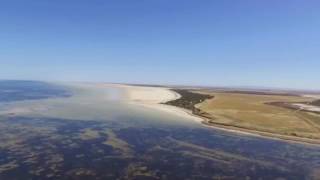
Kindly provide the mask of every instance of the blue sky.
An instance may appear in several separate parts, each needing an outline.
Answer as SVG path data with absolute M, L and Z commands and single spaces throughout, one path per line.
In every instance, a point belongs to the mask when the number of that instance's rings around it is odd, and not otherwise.
M 251 86 L 274 87 L 310 89 L 320 89 L 320 1 L 312 0 L 268 0 L 264 1 L 256 0 L 133 0 L 37 0 L 2 0 L 0 6 L 0 79 L 18 79 L 78 81 L 124 82 L 135 83 L 203 85 L 220 86 Z

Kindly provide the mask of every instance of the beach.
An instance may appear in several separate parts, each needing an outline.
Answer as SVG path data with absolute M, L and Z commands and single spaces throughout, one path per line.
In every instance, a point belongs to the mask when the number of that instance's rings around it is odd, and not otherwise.
M 262 137 L 270 139 L 279 140 L 296 143 L 308 144 L 312 145 L 319 144 L 320 141 L 306 138 L 294 137 L 290 136 L 258 131 L 240 128 L 229 126 L 227 127 L 219 124 L 213 125 L 208 123 L 209 119 L 195 115 L 190 111 L 190 110 L 174 106 L 163 104 L 163 103 L 177 99 L 181 97 L 179 94 L 169 88 L 163 87 L 140 86 L 119 84 L 112 84 L 111 86 L 120 88 L 124 91 L 123 96 L 125 102 L 136 105 L 141 106 L 172 114 L 179 117 L 186 118 L 193 120 L 199 123 L 204 126 L 229 132 L 234 133 L 259 137 Z
M 164 104 L 163 103 L 177 99 L 179 99 L 181 96 L 177 93 L 165 87 L 158 87 L 142 86 L 138 86 L 118 84 L 113 84 L 111 86 L 113 87 L 117 87 L 122 89 L 124 93 L 123 94 L 124 101 L 128 103 L 140 106 L 143 106 L 144 108 L 148 108 L 172 114 L 179 117 L 191 119 L 200 123 L 204 120 L 203 119 L 199 117 L 195 116 L 188 110 L 181 108 Z

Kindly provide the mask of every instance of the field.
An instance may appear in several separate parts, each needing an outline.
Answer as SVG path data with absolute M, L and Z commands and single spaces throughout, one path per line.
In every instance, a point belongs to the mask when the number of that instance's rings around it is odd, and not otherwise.
M 216 125 L 228 127 L 241 128 L 241 129 L 289 136 L 297 138 L 299 137 L 313 139 L 320 139 L 320 115 L 315 113 L 302 111 L 297 109 L 277 106 L 272 104 L 276 102 L 289 104 L 299 102 L 310 102 L 314 100 L 310 98 L 290 95 L 278 95 L 260 94 L 237 92 L 215 92 L 193 91 L 196 93 L 206 94 L 215 97 L 210 99 L 208 99 L 201 103 L 194 105 L 198 111 L 194 114 L 206 117 L 206 123 L 210 125 Z

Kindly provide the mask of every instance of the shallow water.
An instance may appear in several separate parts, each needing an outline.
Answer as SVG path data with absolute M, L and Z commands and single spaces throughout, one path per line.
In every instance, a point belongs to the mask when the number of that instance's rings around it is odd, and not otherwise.
M 202 126 L 193 120 L 127 103 L 121 98 L 122 90 L 118 88 L 105 86 L 98 87 L 94 84 L 63 84 L 63 91 L 67 88 L 72 97 L 67 97 L 60 91 L 60 95 L 48 89 L 53 87 L 37 88 L 41 95 L 36 99 L 33 93 L 32 100 L 5 102 L 0 102 L 0 179 L 134 179 L 251 179 L 274 179 L 278 178 L 289 179 L 315 179 L 320 176 L 320 147 L 289 143 L 280 141 L 236 134 Z M 4 90 L 0 81 L 0 89 Z M 48 95 L 43 97 L 44 92 Z M 15 88 L 20 89 L 21 85 Z

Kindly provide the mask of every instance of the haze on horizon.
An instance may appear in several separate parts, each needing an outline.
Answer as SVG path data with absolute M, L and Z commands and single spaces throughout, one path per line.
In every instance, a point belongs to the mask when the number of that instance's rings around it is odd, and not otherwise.
M 251 0 L 237 1 L 227 0 L 223 1 L 213 0 L 196 1 L 168 0 L 112 1 L 94 0 L 90 1 L 74 0 L 65 1 L 61 0 L 45 0 L 23 1 L 12 0 L 0 2 L 0 79 L 18 79 L 68 81 L 87 81 L 193 85 L 226 86 L 244 86 L 313 89 L 320 89 L 320 35 L 320 2 L 315 0 L 306 1 L 296 0 L 277 0 L 261 1 Z

